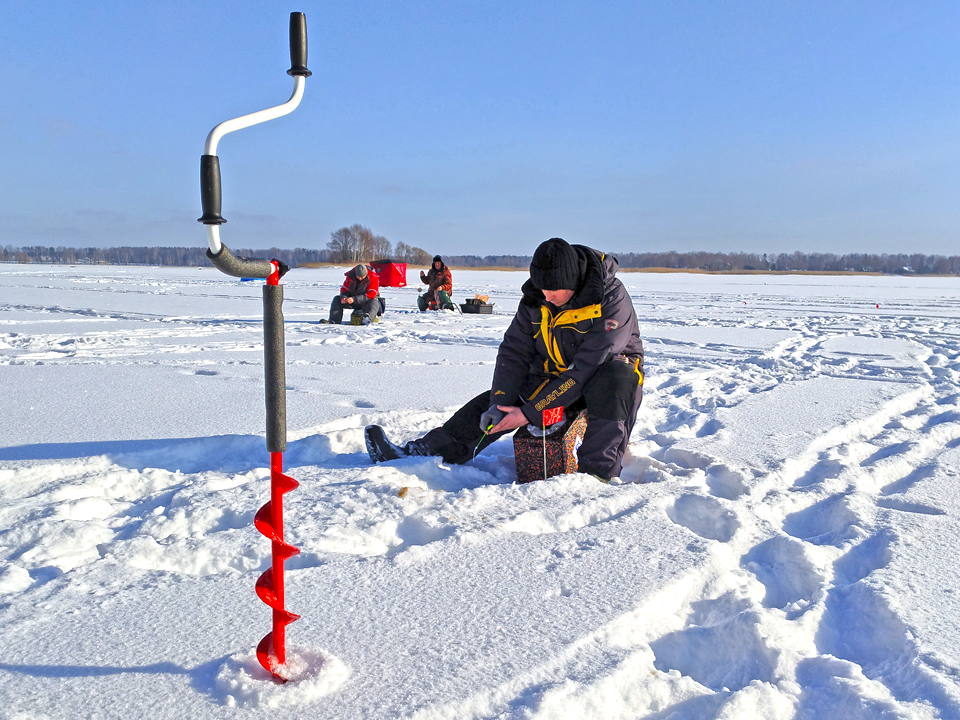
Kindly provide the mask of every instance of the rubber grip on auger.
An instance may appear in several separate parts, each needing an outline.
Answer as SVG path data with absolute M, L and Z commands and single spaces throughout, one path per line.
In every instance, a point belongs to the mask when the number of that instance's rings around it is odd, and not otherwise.
M 309 77 L 313 73 L 307 69 L 307 34 L 305 16 L 303 12 L 292 12 L 290 18 L 290 47 L 291 67 L 286 73 L 292 76 L 298 76 Z
M 215 267 L 224 273 L 233 277 L 266 279 L 276 270 L 270 261 L 259 259 L 249 259 L 234 256 L 225 245 L 221 243 L 221 251 L 215 255 L 208 249 L 205 253 Z
M 221 215 L 222 205 L 222 191 L 219 158 L 215 155 L 202 155 L 200 169 L 200 180 L 202 215 L 197 221 L 207 225 L 219 225 L 227 222 Z
M 268 451 L 272 453 L 283 453 L 286 449 L 286 430 L 284 320 L 282 312 L 283 286 L 266 284 L 263 288 L 265 397 L 266 411 L 266 442 Z

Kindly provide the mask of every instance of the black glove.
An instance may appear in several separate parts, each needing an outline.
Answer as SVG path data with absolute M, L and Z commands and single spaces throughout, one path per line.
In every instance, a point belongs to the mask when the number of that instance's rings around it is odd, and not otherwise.
M 282 262 L 275 258 L 270 261 L 276 263 L 278 267 L 278 278 L 282 278 L 290 269 L 288 265 Z
M 493 427 L 499 424 L 507 414 L 505 411 L 499 409 L 496 405 L 492 405 L 488 410 L 481 415 L 480 422 L 480 429 L 485 432 L 487 432 Z

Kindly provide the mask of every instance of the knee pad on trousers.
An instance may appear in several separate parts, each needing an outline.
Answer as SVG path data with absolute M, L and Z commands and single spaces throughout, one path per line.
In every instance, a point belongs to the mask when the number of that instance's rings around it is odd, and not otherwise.
M 639 377 L 633 364 L 617 360 L 612 360 L 603 364 L 585 386 L 583 395 L 590 417 L 614 421 L 627 421 L 632 411 L 639 387 Z

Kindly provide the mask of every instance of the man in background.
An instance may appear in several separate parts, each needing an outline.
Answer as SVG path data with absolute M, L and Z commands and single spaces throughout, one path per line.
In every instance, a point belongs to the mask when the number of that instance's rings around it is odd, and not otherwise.
M 420 272 L 420 280 L 429 286 L 423 294 L 419 295 L 417 300 L 420 311 L 443 309 L 456 310 L 450 297 L 452 293 L 452 273 L 444 263 L 440 255 L 433 257 L 432 265 L 428 273 Z
M 361 263 L 345 273 L 345 280 L 338 295 L 334 297 L 331 303 L 328 320 L 321 320 L 322 323 L 341 324 L 344 309 L 347 308 L 353 311 L 358 309 L 364 313 L 361 324 L 366 325 L 375 322 L 380 312 L 379 287 L 379 279 L 377 274 L 369 270 L 367 266 Z

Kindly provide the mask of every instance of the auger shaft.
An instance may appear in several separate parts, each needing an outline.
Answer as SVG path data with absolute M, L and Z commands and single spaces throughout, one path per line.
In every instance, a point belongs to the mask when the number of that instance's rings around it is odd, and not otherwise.
M 258 579 L 256 587 L 258 595 L 273 611 L 273 629 L 258 645 L 257 653 L 260 664 L 279 679 L 283 679 L 276 670 L 286 662 L 285 627 L 300 617 L 287 611 L 285 607 L 284 578 L 284 562 L 300 552 L 297 548 L 285 542 L 283 534 L 283 495 L 298 487 L 298 482 L 283 473 L 283 453 L 286 449 L 286 441 L 284 325 L 282 311 L 283 292 L 278 271 L 269 275 L 263 288 L 264 333 L 265 397 L 267 413 L 267 446 L 271 460 L 271 488 L 270 499 L 257 513 L 255 524 L 259 531 L 271 540 L 271 567 Z

